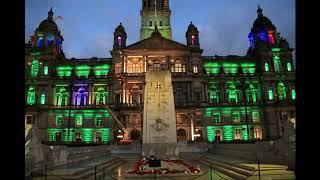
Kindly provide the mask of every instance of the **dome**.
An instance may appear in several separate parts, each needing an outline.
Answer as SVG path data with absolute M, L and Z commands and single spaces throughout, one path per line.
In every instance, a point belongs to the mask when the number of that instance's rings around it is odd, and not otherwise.
M 197 32 L 198 31 L 197 27 L 192 24 L 192 22 L 190 22 L 190 25 L 188 27 L 188 31 L 193 31 Z
M 253 32 L 266 31 L 271 30 L 275 30 L 276 28 L 272 23 L 270 19 L 264 16 L 263 17 L 262 10 L 259 5 L 258 7 L 258 11 L 257 9 L 258 17 L 255 21 L 254 21 L 252 30 Z
M 120 26 L 119 24 L 115 30 L 115 32 L 125 32 L 125 30 L 123 26 L 122 27 L 122 23 L 120 23 Z
M 45 19 L 47 20 L 42 21 L 40 24 L 38 29 L 43 32 L 44 31 L 51 31 L 58 32 L 58 27 L 56 23 L 52 20 L 51 20 Z
M 39 26 L 38 30 L 44 32 L 50 31 L 53 32 L 58 32 L 58 28 L 57 24 L 53 21 L 53 17 L 54 13 L 52 11 L 52 7 L 48 13 L 48 18 L 42 21 Z

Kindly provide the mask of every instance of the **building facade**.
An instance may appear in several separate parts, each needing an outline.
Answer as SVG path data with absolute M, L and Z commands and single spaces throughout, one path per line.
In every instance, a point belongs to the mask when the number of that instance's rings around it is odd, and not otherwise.
M 280 137 L 283 132 L 282 123 L 287 120 L 295 124 L 295 72 L 291 48 L 286 40 L 282 38 L 270 20 L 264 16 L 260 7 L 257 9 L 258 16 L 254 22 L 248 37 L 250 45 L 246 56 L 202 56 L 203 49 L 200 48 L 199 32 L 196 26 L 191 22 L 186 31 L 186 44 L 182 44 L 172 40 L 170 21 L 171 13 L 168 0 L 149 1 L 142 0 L 140 41 L 130 45 L 126 44 L 127 35 L 124 27 L 121 23 L 115 30 L 113 47 L 110 53 L 113 58 L 67 59 L 62 50 L 63 38 L 53 18 L 52 8 L 48 13 L 48 18 L 41 22 L 26 46 L 25 63 L 26 95 L 25 124 L 37 124 L 42 141 L 49 142 L 62 142 L 106 143 L 123 139 L 136 140 L 141 139 L 143 112 L 145 73 L 149 71 L 167 70 L 171 71 L 176 114 L 177 136 L 177 141 L 225 142 L 244 141 L 259 139 L 272 139 Z

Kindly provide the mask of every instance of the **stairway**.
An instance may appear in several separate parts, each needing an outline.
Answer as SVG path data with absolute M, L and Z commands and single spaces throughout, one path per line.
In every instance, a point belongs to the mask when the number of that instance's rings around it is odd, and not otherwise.
M 211 166 L 211 168 L 231 178 L 238 180 L 245 180 L 249 176 L 255 171 L 255 168 L 251 167 L 236 163 L 225 161 L 215 160 L 211 159 L 208 157 L 205 156 L 200 159 L 200 163 L 201 163 L 209 167 Z

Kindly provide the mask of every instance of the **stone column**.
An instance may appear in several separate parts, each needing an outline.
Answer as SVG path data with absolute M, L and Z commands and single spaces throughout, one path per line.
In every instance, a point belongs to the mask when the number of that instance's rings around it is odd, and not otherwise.
M 147 72 L 147 68 L 146 70 L 147 64 L 147 56 L 144 56 L 144 72 Z
M 204 84 L 205 98 L 206 99 L 204 99 L 207 104 L 208 101 L 208 94 L 207 87 L 207 83 L 204 83 Z
M 88 90 L 89 94 L 89 102 L 88 103 L 89 105 L 93 104 L 92 102 L 92 98 L 93 92 L 92 91 L 93 87 L 92 89 L 92 84 L 89 84 Z
M 127 66 L 126 68 L 127 62 L 127 56 L 123 56 L 123 72 L 126 73 L 127 71 Z
M 53 101 L 52 99 L 53 103 L 52 104 L 56 106 L 57 105 L 56 98 L 57 100 L 56 95 L 56 86 L 54 85 L 53 89 L 52 87 L 53 91 Z
M 187 82 L 187 102 L 190 103 L 191 101 L 191 95 L 190 97 L 191 93 L 190 86 L 190 82 Z

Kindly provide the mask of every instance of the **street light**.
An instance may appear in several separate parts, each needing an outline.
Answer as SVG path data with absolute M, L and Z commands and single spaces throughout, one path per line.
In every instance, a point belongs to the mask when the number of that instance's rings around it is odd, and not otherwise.
M 238 88 L 242 90 L 243 97 L 245 110 L 245 117 L 247 129 L 248 142 L 249 140 L 249 122 L 247 112 L 246 90 L 250 87 L 248 86 L 250 85 L 246 84 L 246 82 L 247 79 L 251 80 L 251 78 L 250 76 L 248 77 L 244 74 L 241 67 L 238 68 L 238 73 L 235 77 L 234 75 L 234 81 L 237 83 L 237 79 L 240 80 L 240 85 L 237 84 L 237 88 L 238 90 Z M 237 76 L 238 74 L 238 78 Z M 242 130 L 244 130 L 243 128 Z

